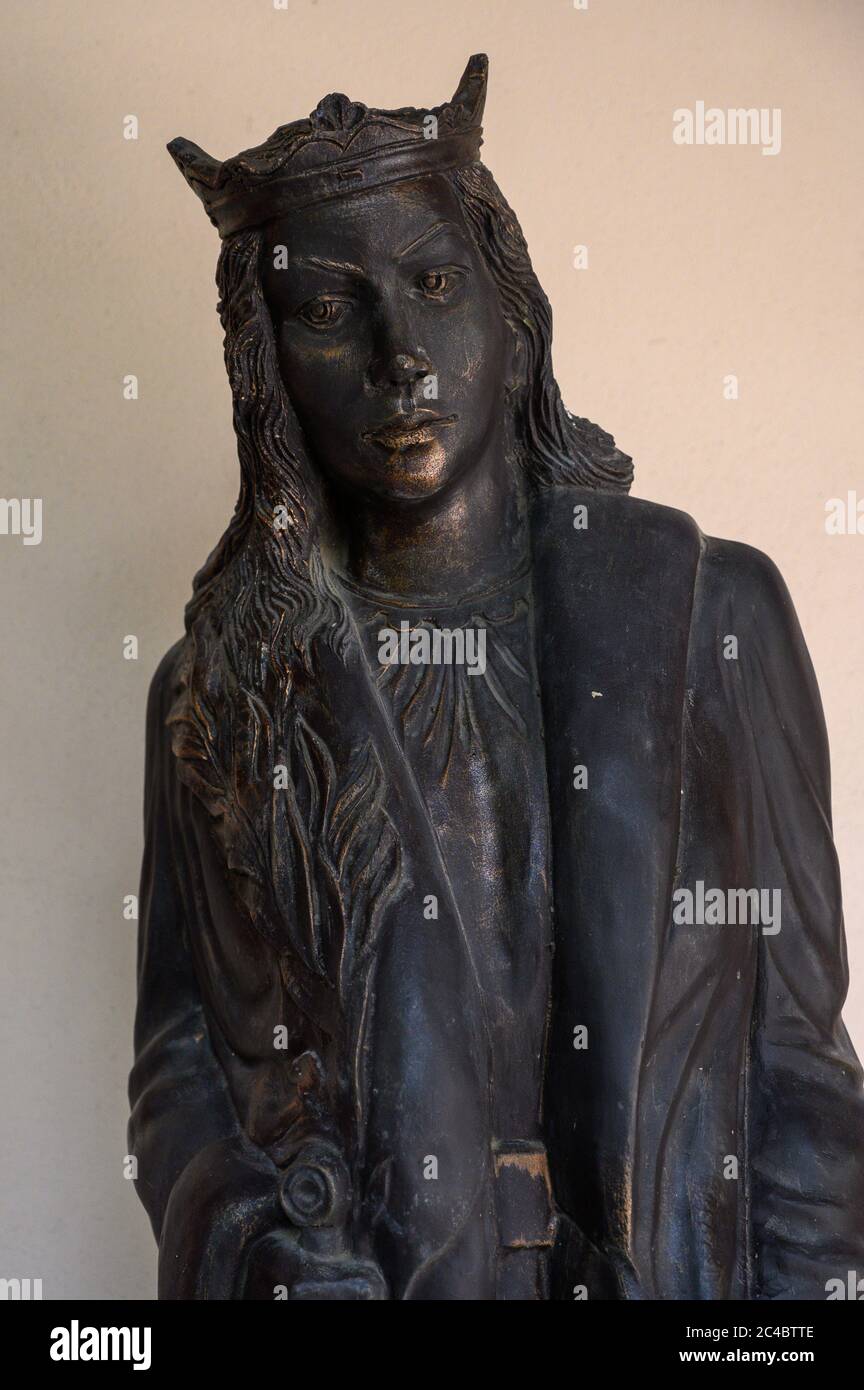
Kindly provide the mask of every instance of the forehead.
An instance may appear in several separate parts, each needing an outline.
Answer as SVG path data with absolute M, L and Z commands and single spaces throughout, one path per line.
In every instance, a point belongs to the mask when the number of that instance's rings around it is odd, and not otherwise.
M 265 229 L 265 244 L 286 245 L 294 256 L 325 250 L 344 259 L 365 264 L 409 252 L 414 243 L 440 224 L 454 237 L 464 241 L 469 252 L 473 249 L 457 194 L 447 180 L 438 174 L 404 181 L 296 211 L 269 224 Z

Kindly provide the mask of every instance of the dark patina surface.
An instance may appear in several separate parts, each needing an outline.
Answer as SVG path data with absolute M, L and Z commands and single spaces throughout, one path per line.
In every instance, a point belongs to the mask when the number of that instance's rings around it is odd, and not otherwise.
M 816 683 L 787 592 L 771 561 L 748 547 L 704 537 L 687 515 L 628 497 L 632 466 L 605 432 L 565 411 L 551 368 L 551 317 L 515 217 L 478 157 L 487 61 L 473 57 L 451 102 L 430 110 L 375 111 L 336 94 L 256 148 L 221 163 L 182 139 L 169 148 L 224 240 L 217 275 L 242 479 L 235 517 L 196 580 L 183 638 L 162 662 L 150 693 L 138 1009 L 130 1134 L 141 1194 L 158 1240 L 162 1299 L 822 1299 L 827 1281 L 864 1264 L 864 1118 L 860 1069 L 840 1018 L 847 978 L 838 874 L 831 836 L 827 746 Z M 696 885 L 780 893 L 781 929 L 676 921 L 675 893 Z M 381 659 L 382 631 L 469 636 L 484 662 Z

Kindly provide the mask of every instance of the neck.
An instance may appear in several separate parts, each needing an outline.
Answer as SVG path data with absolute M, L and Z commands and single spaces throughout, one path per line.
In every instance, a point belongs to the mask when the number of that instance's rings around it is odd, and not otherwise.
M 396 595 L 417 595 L 444 601 L 457 600 L 512 572 L 523 545 L 519 484 L 501 449 L 488 452 L 466 477 L 429 502 L 394 505 L 393 500 L 368 497 L 352 501 L 347 571 L 350 578 L 360 585 Z

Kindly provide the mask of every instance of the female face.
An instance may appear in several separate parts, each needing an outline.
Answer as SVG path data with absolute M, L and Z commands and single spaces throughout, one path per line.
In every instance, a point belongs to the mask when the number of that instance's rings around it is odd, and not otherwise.
M 493 280 L 466 227 L 456 193 L 444 177 L 431 176 L 388 186 L 291 213 L 265 228 L 262 269 L 264 292 L 273 322 L 281 374 L 313 458 L 326 476 L 347 490 L 401 501 L 423 501 L 445 492 L 500 442 L 511 337 Z

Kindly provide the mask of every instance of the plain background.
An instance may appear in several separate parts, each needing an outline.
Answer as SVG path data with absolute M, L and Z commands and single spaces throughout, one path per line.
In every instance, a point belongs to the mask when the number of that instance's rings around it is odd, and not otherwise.
M 213 282 L 218 238 L 163 148 L 178 133 L 225 158 L 311 110 L 332 89 L 379 107 L 430 106 L 448 99 L 471 52 L 487 51 L 491 64 L 484 157 L 518 214 L 555 313 L 556 372 L 569 407 L 600 422 L 637 461 L 636 494 L 690 511 L 705 531 L 766 549 L 786 575 L 820 679 L 832 745 L 836 836 L 843 869 L 853 984 L 845 1017 L 864 1050 L 864 740 L 862 734 L 864 536 L 826 536 L 825 501 L 864 487 L 861 462 L 862 6 L 859 0 L 595 0 L 582 12 L 568 0 L 366 0 L 292 0 L 285 11 L 264 0 L 5 0 L 1 22 L 4 151 L 2 495 L 44 499 L 43 544 L 0 535 L 2 680 L 2 998 L 0 1002 L 0 1277 L 42 1277 L 44 1297 L 153 1297 L 156 1252 L 145 1216 L 123 1171 L 134 992 L 135 923 L 123 921 L 122 898 L 138 888 L 144 709 L 148 682 L 162 653 L 179 635 L 192 575 L 222 531 L 234 504 L 237 473 Z M 677 147 L 672 140 L 672 112 L 696 104 L 782 108 L 782 153 L 772 158 L 751 147 Z M 140 399 L 123 401 L 122 378 L 138 375 Z M 126 634 L 140 639 L 139 661 L 122 658 Z M 139 117 L 139 140 L 123 139 L 123 117 Z M 574 245 L 588 245 L 589 269 L 573 269 Z M 724 400 L 723 378 L 738 375 L 740 399 Z

